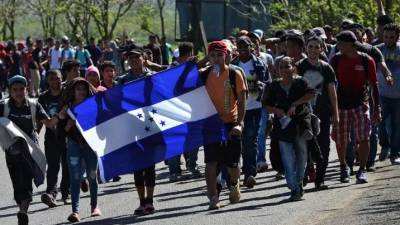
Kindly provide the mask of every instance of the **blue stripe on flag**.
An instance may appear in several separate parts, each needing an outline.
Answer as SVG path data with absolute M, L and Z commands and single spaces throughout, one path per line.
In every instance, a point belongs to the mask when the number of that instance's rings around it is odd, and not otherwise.
M 156 134 L 123 147 L 110 153 L 100 157 L 105 181 L 108 180 L 115 176 L 129 173 L 146 168 L 164 160 L 186 152 L 195 150 L 201 146 L 219 142 L 222 140 L 226 140 L 227 133 L 222 122 L 217 114 L 202 120 L 184 124 Z
M 71 110 L 83 130 L 85 131 L 119 115 L 142 107 L 149 106 L 174 97 L 179 96 L 200 87 L 202 83 L 198 74 L 198 70 L 194 62 L 189 62 L 168 70 L 122 85 L 117 86 L 104 92 L 99 93 L 78 105 Z

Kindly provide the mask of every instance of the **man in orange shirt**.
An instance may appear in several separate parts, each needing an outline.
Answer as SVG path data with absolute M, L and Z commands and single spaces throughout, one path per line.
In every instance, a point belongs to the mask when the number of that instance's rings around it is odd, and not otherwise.
M 230 177 L 230 194 L 229 198 L 231 203 L 237 203 L 240 199 L 239 179 L 240 173 L 239 165 L 241 150 L 241 135 L 243 127 L 243 121 L 245 113 L 246 89 L 245 82 L 241 74 L 236 70 L 225 64 L 227 53 L 227 47 L 225 43 L 221 41 L 216 41 L 209 44 L 208 52 L 211 66 L 200 71 L 203 80 L 209 95 L 219 114 L 229 132 L 230 136 L 228 142 L 216 143 L 204 146 L 206 169 L 206 180 L 209 200 L 210 198 L 209 210 L 217 209 L 220 207 L 219 204 L 216 179 L 217 175 L 217 167 L 218 163 L 227 166 Z

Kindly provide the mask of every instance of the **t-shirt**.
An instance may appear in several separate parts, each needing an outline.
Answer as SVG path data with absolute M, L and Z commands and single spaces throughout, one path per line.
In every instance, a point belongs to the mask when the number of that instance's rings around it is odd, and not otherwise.
M 384 58 L 381 52 L 378 48 L 367 43 L 363 43 L 363 45 L 358 48 L 358 51 L 368 54 L 375 62 L 375 64 L 376 64 L 380 63 L 384 61 Z
M 94 64 L 97 66 L 97 64 L 99 60 L 101 57 L 102 53 L 99 47 L 95 46 L 88 46 L 86 47 L 85 47 L 89 52 L 91 56 L 91 58 Z
M 154 72 L 149 70 L 146 67 L 145 70 L 143 74 L 139 75 L 135 75 L 130 71 L 127 73 L 119 77 L 118 82 L 118 84 L 125 84 L 129 82 L 133 81 L 146 76 L 154 74 Z
M 158 63 L 156 64 L 161 64 L 162 62 L 162 54 L 161 49 L 159 45 L 149 44 L 144 47 L 146 49 L 150 49 L 152 52 L 153 58 L 153 62 Z
M 35 136 L 36 132 L 33 127 L 31 111 L 29 101 L 25 100 L 24 104 L 20 107 L 15 106 L 14 101 L 10 98 L 9 105 L 9 109 L 10 109 L 8 118 L 13 122 L 24 132 L 30 137 L 35 139 Z M 40 103 L 36 103 L 36 119 L 39 121 L 49 118 Z M 1 101 L 0 104 L 0 117 L 3 117 L 4 113 L 4 109 L 5 101 Z
M 59 60 L 59 59 L 61 56 L 61 50 L 60 48 L 58 49 L 52 48 L 50 49 L 48 54 L 49 54 L 51 60 L 50 69 L 60 69 L 61 67 Z
M 307 59 L 303 59 L 298 63 L 297 68 L 299 75 L 303 77 L 309 84 L 309 86 L 315 89 L 317 94 L 316 98 L 311 101 L 311 104 L 316 112 L 330 112 L 331 104 L 328 92 L 328 85 L 336 82 L 336 77 L 334 71 L 331 66 L 327 63 L 321 60 L 319 62 L 316 66 L 312 65 Z
M 272 56 L 272 55 L 269 54 L 264 52 L 260 52 L 259 57 L 262 59 L 266 66 L 267 65 L 269 68 L 272 64 L 273 67 L 274 63 L 274 60 Z
M 75 50 L 74 49 L 70 47 L 71 48 L 63 48 L 61 51 L 61 58 L 65 60 L 70 60 L 74 59 L 75 54 Z
M 256 77 L 255 70 L 252 59 L 248 60 L 250 61 L 244 62 L 239 61 L 238 66 L 243 69 L 243 70 L 245 74 L 249 90 L 249 94 L 248 98 L 246 102 L 246 110 L 249 110 L 258 109 L 262 107 L 260 101 L 257 101 L 258 96 L 259 98 L 259 93 L 257 89 L 256 81 Z
M 229 70 L 225 70 L 217 76 L 216 74 L 211 71 L 207 78 L 206 84 L 205 84 L 208 94 L 210 98 L 217 110 L 221 119 L 226 123 L 233 123 L 237 122 L 238 112 L 237 100 L 233 92 L 229 78 Z M 237 70 L 236 72 L 236 92 L 238 97 L 244 91 L 246 91 L 246 87 L 243 79 Z
M 81 69 L 86 69 L 89 65 L 90 53 L 85 49 L 81 50 L 77 49 L 75 53 L 75 57 L 80 63 Z
M 51 118 L 56 116 L 60 110 L 59 102 L 61 97 L 61 94 L 56 96 L 53 96 L 49 90 L 41 94 L 38 99 L 39 103 L 40 103 L 47 114 Z M 52 129 L 46 128 L 46 137 L 55 133 L 56 131 L 56 129 Z
M 356 108 L 365 103 L 368 104 L 369 93 L 367 85 L 367 81 L 372 84 L 376 84 L 377 80 L 376 75 L 376 68 L 374 60 L 370 57 L 368 57 L 368 73 L 367 75 L 362 61 L 362 57 L 360 54 L 358 57 L 350 58 L 343 55 L 337 55 L 330 61 L 332 62 L 336 60 L 336 64 L 338 68 L 336 68 L 338 84 L 338 88 L 337 92 L 338 98 L 338 109 L 351 109 Z
M 383 73 L 379 69 L 378 74 L 378 82 L 379 94 L 382 96 L 389 98 L 400 98 L 400 45 L 397 45 L 395 48 L 391 49 L 387 48 L 385 44 L 382 44 L 377 46 L 377 47 L 382 53 L 384 57 L 386 64 L 388 68 L 391 72 L 394 80 L 394 85 L 392 86 L 388 85 L 385 80 Z

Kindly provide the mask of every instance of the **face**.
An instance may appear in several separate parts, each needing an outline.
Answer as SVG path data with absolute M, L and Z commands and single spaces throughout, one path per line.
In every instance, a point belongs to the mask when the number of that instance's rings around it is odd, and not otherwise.
M 76 101 L 79 102 L 83 101 L 88 95 L 88 91 L 86 85 L 85 85 L 81 83 L 80 83 L 76 85 L 74 91 L 74 96 Z
M 87 74 L 86 79 L 89 83 L 96 87 L 99 83 L 100 81 L 97 74 L 93 72 L 89 72 L 91 73 Z
M 128 58 L 128 62 L 131 68 L 134 68 L 139 69 L 143 68 L 143 63 L 144 61 L 143 56 L 134 54 L 131 54 Z
M 212 51 L 210 52 L 209 53 L 209 59 L 212 65 L 223 65 L 225 64 L 226 56 L 223 52 L 219 51 Z
M 307 44 L 306 53 L 307 51 L 307 56 L 311 59 L 315 59 L 319 58 L 320 53 L 321 55 L 322 49 L 320 43 L 317 41 L 309 41 Z
M 286 44 L 286 50 L 287 50 L 286 52 L 289 57 L 293 57 L 300 52 L 300 54 L 302 50 L 301 49 L 295 42 L 291 41 L 287 41 Z
M 61 88 L 61 84 L 62 80 L 61 76 L 59 76 L 55 74 L 50 74 L 47 79 L 48 85 L 49 83 L 49 88 L 53 90 L 60 90 Z
M 72 71 L 69 71 L 69 77 L 72 79 L 80 76 L 80 71 L 79 67 L 74 67 L 70 70 Z
M 27 93 L 26 88 L 23 84 L 19 83 L 14 83 L 10 88 L 10 96 L 17 102 L 21 102 L 25 99 L 26 93 Z
M 115 69 L 111 67 L 107 67 L 105 68 L 104 68 L 103 72 L 102 76 L 103 74 L 103 79 L 109 81 L 113 80 L 115 76 Z
M 398 36 L 395 31 L 384 31 L 383 36 L 383 40 L 385 44 L 386 45 L 391 47 L 396 46 L 397 42 L 399 38 L 399 34 Z
M 55 47 L 58 48 L 60 47 L 60 42 L 58 41 L 55 42 Z
M 295 69 L 289 61 L 283 60 L 280 63 L 279 68 L 279 72 L 280 76 L 284 79 L 291 79 L 294 73 Z
M 246 58 L 250 57 L 251 53 L 251 47 L 250 45 L 246 45 L 246 44 L 241 43 L 237 46 L 237 50 L 239 54 L 240 59 L 241 58 Z

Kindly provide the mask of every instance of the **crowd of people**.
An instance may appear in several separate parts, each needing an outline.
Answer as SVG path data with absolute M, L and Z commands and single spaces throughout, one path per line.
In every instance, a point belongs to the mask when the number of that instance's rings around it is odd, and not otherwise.
M 47 188 L 40 200 L 50 207 L 55 207 L 58 190 L 58 173 L 62 170 L 60 190 L 63 203 L 72 205 L 72 211 L 68 218 L 70 222 L 80 222 L 79 207 L 80 190 L 90 192 L 91 216 L 100 216 L 101 212 L 97 203 L 98 183 L 98 159 L 81 134 L 74 121 L 66 112 L 68 108 L 78 104 L 90 96 L 189 61 L 196 61 L 200 76 L 219 115 L 230 135 L 229 141 L 204 146 L 205 177 L 210 210 L 219 209 L 219 194 L 225 186 L 229 189 L 229 199 L 231 203 L 241 202 L 241 188 L 253 188 L 257 183 L 257 174 L 264 172 L 269 168 L 266 158 L 266 138 L 270 139 L 270 161 L 277 180 L 285 178 L 291 194 L 289 200 L 298 201 L 303 199 L 305 184 L 314 182 L 316 191 L 330 188 L 324 182 L 330 154 L 331 138 L 335 142 L 340 165 L 340 181 L 347 184 L 355 174 L 356 183 L 368 183 L 367 172 L 375 171 L 378 143 L 382 146 L 379 160 L 383 161 L 389 157 L 392 164 L 400 165 L 400 46 L 399 42 L 400 28 L 389 16 L 378 16 L 376 34 L 371 30 L 346 18 L 342 23 L 336 36 L 331 26 L 317 27 L 303 31 L 292 29 L 277 31 L 274 37 L 265 37 L 263 30 L 241 31 L 237 35 L 209 43 L 207 56 L 202 59 L 196 59 L 192 43 L 182 42 L 174 52 L 165 40 L 153 35 L 149 37 L 149 44 L 143 46 L 131 41 L 126 42 L 102 41 L 99 46 L 93 37 L 86 46 L 79 38 L 72 46 L 67 36 L 59 40 L 52 39 L 20 42 L 0 44 L 0 66 L 1 92 L 8 90 L 9 97 L 0 103 L 0 115 L 11 120 L 34 141 L 38 141 L 38 133 L 44 124 L 46 130 L 44 143 L 47 162 Z M 28 224 L 28 210 L 32 197 L 35 166 L 23 143 L 17 142 L 6 150 L 6 160 L 14 190 L 14 197 L 19 207 L 18 224 Z M 134 173 L 135 186 L 140 200 L 136 215 L 154 213 L 153 195 L 156 184 L 155 165 Z M 184 154 L 187 170 L 195 177 L 203 175 L 198 168 L 198 149 Z M 169 168 L 171 183 L 181 179 L 181 155 L 165 161 Z M 243 177 L 242 186 L 239 179 L 242 173 Z M 358 162 L 359 166 L 357 172 L 354 167 Z

